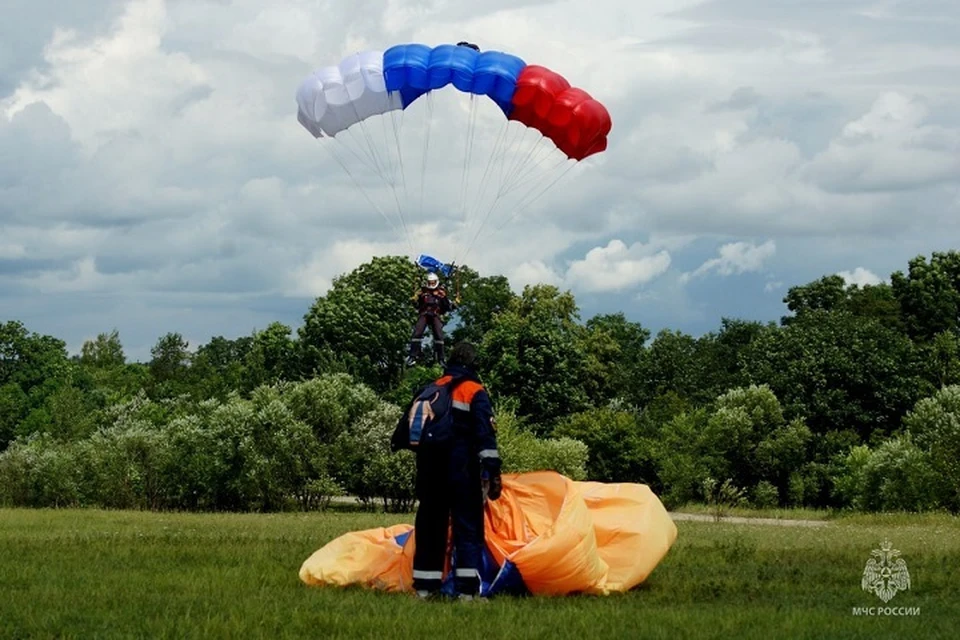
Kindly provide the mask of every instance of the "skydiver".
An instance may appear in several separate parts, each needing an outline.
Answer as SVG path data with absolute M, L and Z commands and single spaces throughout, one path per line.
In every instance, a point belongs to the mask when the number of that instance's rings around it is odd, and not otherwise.
M 461 342 L 452 351 L 449 365 L 435 384 L 456 385 L 451 392 L 453 422 L 442 431 L 431 431 L 435 439 L 416 447 L 416 495 L 419 502 L 414 526 L 415 552 L 413 563 L 413 586 L 419 598 L 431 598 L 440 595 L 448 546 L 448 528 L 452 528 L 455 557 L 454 586 L 460 600 L 474 600 L 481 595 L 480 571 L 485 543 L 484 520 L 484 499 L 497 500 L 502 494 L 501 464 L 492 404 L 488 393 L 475 369 L 476 351 L 471 343 Z M 409 419 L 419 391 L 400 419 L 401 424 Z M 403 442 L 391 440 L 391 448 L 395 451 L 406 447 Z
M 430 271 L 427 276 L 425 284 L 414 294 L 413 299 L 417 307 L 419 316 L 412 335 L 409 354 L 406 360 L 406 366 L 413 366 L 421 352 L 423 335 L 427 326 L 431 326 L 435 356 L 438 364 L 445 367 L 443 325 L 442 316 L 455 310 L 457 305 L 449 299 L 446 289 L 440 284 L 438 275 Z
M 457 43 L 457 46 L 462 46 L 470 48 L 478 52 L 480 51 L 480 48 L 475 44 L 469 42 L 463 41 Z

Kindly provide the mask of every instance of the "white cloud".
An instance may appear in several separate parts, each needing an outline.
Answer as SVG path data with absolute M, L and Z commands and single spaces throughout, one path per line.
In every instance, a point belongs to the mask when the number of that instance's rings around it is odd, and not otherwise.
M 776 253 L 776 245 L 773 240 L 769 240 L 760 245 L 744 242 L 726 243 L 719 248 L 719 257 L 708 260 L 691 273 L 682 275 L 683 282 L 704 275 L 712 271 L 722 276 L 726 276 L 758 271 L 762 269 L 765 262 L 769 260 Z
M 545 284 L 559 286 L 563 286 L 563 278 L 547 265 L 541 261 L 526 261 L 511 270 L 507 275 L 513 289 L 518 292 L 528 285 Z
M 960 99 L 956 3 L 931 3 L 923 8 L 887 2 L 867 20 L 854 0 L 758 10 L 760 0 L 670 0 L 593 2 L 436 0 L 358 0 L 352 3 L 279 0 L 268 6 L 255 0 L 104 0 L 61 4 L 39 0 L 20 4 L 0 29 L 0 303 L 28 321 L 73 343 L 114 325 L 137 338 L 127 352 L 144 355 L 155 336 L 180 323 L 184 335 L 245 332 L 272 319 L 299 322 L 309 298 L 326 290 L 335 276 L 377 255 L 430 253 L 510 278 L 515 288 L 539 281 L 572 288 L 605 309 L 626 301 L 628 311 L 709 329 L 716 323 L 717 301 L 689 298 L 672 266 L 705 237 L 771 238 L 767 244 L 732 243 L 693 273 L 734 274 L 776 266 L 777 282 L 808 281 L 798 265 L 819 264 L 831 242 L 830 264 L 902 268 L 911 253 L 960 242 L 955 221 L 960 173 Z M 554 68 L 604 102 L 614 120 L 608 151 L 577 165 L 518 216 L 519 193 L 504 195 L 468 255 L 460 193 L 466 132 L 475 131 L 468 197 L 472 203 L 504 121 L 488 101 L 478 100 L 476 128 L 469 128 L 469 101 L 448 90 L 405 111 L 400 131 L 406 180 L 396 193 L 358 170 L 364 192 L 296 121 L 294 92 L 303 76 L 356 50 L 412 41 L 439 44 L 452 35 Z M 512 177 L 534 194 L 538 183 L 496 158 L 489 199 Z M 345 157 L 366 153 L 366 135 L 359 131 L 334 144 Z M 409 234 L 395 233 L 366 199 L 364 191 L 395 221 L 399 201 Z M 878 258 L 867 248 L 892 237 L 910 239 Z M 371 141 L 392 139 L 392 122 L 367 130 Z M 639 287 L 665 304 L 630 306 Z M 803 244 L 810 251 L 800 260 L 772 249 Z M 426 172 L 421 173 L 427 116 L 432 115 Z M 481 205 L 465 218 L 477 224 L 486 212 Z M 426 176 L 423 205 L 419 198 L 420 176 Z M 698 295 L 723 297 L 723 282 L 714 291 Z
M 840 271 L 837 275 L 841 276 L 848 285 L 856 285 L 860 286 L 871 285 L 876 285 L 882 283 L 883 279 L 869 270 L 862 267 L 858 267 L 851 271 Z
M 628 248 L 620 239 L 613 239 L 604 247 L 596 247 L 590 250 L 583 259 L 574 261 L 567 270 L 565 280 L 571 287 L 586 292 L 605 292 L 618 291 L 646 283 L 666 272 L 670 265 L 671 259 L 669 252 L 664 249 L 652 254 L 649 246 L 638 243 Z

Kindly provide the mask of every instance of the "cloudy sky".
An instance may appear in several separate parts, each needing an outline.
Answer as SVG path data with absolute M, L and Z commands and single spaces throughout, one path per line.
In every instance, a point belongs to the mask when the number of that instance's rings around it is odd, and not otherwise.
M 145 360 L 159 335 L 178 330 L 196 347 L 214 335 L 241 336 L 279 320 L 295 327 L 332 279 L 377 255 L 429 253 L 508 276 L 516 289 L 533 282 L 552 282 L 575 292 L 584 316 L 620 310 L 652 329 L 673 328 L 697 334 L 718 328 L 722 316 L 766 320 L 783 315 L 786 288 L 835 272 L 861 284 L 886 279 L 915 255 L 960 247 L 960 5 L 954 0 L 601 0 L 562 2 L 527 0 L 275 0 L 7 0 L 0 30 L 0 317 L 64 339 L 72 351 L 97 333 L 118 328 L 129 357 Z M 436 45 L 463 39 L 554 69 L 604 103 L 614 120 L 608 150 L 581 163 L 565 163 L 557 150 L 507 125 L 488 101 L 472 101 L 450 88 L 354 135 L 316 141 L 297 121 L 295 94 L 304 77 L 353 53 L 411 41 Z M 488 219 L 482 186 L 502 191 L 510 178 L 524 208 L 502 201 Z

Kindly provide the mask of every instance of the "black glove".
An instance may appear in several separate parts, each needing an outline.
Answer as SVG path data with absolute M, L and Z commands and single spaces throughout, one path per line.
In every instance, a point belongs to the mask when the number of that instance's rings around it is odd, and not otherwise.
M 500 472 L 498 469 L 496 472 L 491 474 L 490 483 L 490 487 L 487 495 L 489 499 L 496 501 L 501 496 L 502 490 L 502 481 Z
M 501 472 L 499 466 L 491 466 L 484 467 L 482 475 L 482 480 L 487 498 L 494 501 L 498 499 L 502 492 L 502 485 Z

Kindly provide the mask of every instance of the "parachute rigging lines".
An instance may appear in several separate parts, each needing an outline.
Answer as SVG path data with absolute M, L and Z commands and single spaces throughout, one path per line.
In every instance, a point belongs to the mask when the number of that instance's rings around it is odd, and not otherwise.
M 366 199 L 383 216 L 394 233 L 403 235 L 412 257 L 424 251 L 455 255 L 454 263 L 462 263 L 479 239 L 490 237 L 531 206 L 582 160 L 605 150 L 612 124 L 605 106 L 555 72 L 505 52 L 480 50 L 476 45 L 462 41 L 456 45 L 399 44 L 382 51 L 365 51 L 348 56 L 335 65 L 319 68 L 302 81 L 296 93 L 298 121 L 325 147 Z M 444 235 L 455 236 L 456 250 L 441 241 Z M 492 233 L 481 235 L 490 222 Z

